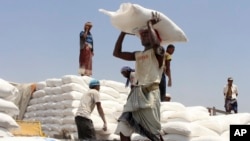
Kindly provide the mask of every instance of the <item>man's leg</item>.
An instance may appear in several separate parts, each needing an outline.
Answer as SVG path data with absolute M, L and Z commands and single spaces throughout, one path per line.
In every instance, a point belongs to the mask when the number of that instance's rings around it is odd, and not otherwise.
M 238 109 L 237 111 L 238 107 L 237 104 L 237 100 L 236 102 L 232 104 L 232 106 L 234 113 L 238 113 Z
M 115 131 L 115 134 L 120 135 L 120 140 L 123 141 L 131 141 L 130 137 L 134 131 L 133 127 L 132 129 L 131 126 L 125 121 L 119 121 L 117 125 L 117 127 Z
M 166 87 L 166 77 L 164 73 L 163 72 L 162 77 L 159 85 L 160 95 L 161 101 L 165 101 Z
M 88 119 L 78 116 L 76 118 L 75 116 L 75 120 L 77 127 L 78 133 L 78 137 L 80 140 L 83 139 L 96 139 L 96 137 L 94 127 L 92 121 L 93 120 Z

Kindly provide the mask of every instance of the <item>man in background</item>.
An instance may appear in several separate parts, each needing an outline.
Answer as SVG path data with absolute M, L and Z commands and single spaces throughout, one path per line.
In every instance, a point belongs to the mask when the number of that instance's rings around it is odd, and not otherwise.
M 227 80 L 228 83 L 225 85 L 223 91 L 225 99 L 225 106 L 224 104 L 226 112 L 229 114 L 230 114 L 232 109 L 234 111 L 234 113 L 238 113 L 238 106 L 237 102 L 238 90 L 237 86 L 234 84 L 233 83 L 233 78 L 231 77 L 230 76 Z
M 165 60 L 164 64 L 165 62 L 164 73 L 162 75 L 161 81 L 159 85 L 160 93 L 160 95 L 161 101 L 165 101 L 166 100 L 165 96 L 166 98 L 166 79 L 165 75 L 167 75 L 168 79 L 168 87 L 171 87 L 172 85 L 171 67 L 170 66 L 172 65 L 170 65 L 172 58 L 172 56 L 175 50 L 175 46 L 171 44 L 167 46 L 166 52 L 164 58 L 165 56 Z
M 86 22 L 84 26 L 84 31 L 81 31 L 80 34 L 80 47 L 79 64 L 79 72 L 81 76 L 91 76 L 92 74 L 92 58 L 94 54 L 93 38 L 91 33 L 90 31 L 92 27 L 93 26 L 91 22 Z

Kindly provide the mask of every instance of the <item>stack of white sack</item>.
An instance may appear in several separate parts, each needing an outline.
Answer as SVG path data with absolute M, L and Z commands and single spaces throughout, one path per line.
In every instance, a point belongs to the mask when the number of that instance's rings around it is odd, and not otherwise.
M 200 106 L 185 107 L 185 106 L 179 103 L 173 102 L 162 102 L 161 107 L 161 115 L 162 129 L 165 134 L 163 137 L 165 141 L 202 141 L 206 140 L 213 141 L 229 141 L 229 133 L 230 125 L 235 124 L 250 124 L 250 113 L 243 113 L 224 115 L 210 116 L 207 108 Z
M 43 86 L 34 93 L 29 105 L 25 114 L 25 119 L 30 120 L 41 120 L 44 132 L 51 137 L 56 134 L 60 133 L 62 129 L 68 130 L 71 133 L 77 138 L 77 130 L 74 119 L 75 113 L 80 101 L 81 96 L 88 90 L 88 83 L 93 78 L 84 76 L 84 77 L 72 75 L 66 75 L 59 79 L 46 79 L 46 87 L 42 81 L 38 83 Z M 163 137 L 165 141 L 202 141 L 206 140 L 213 141 L 229 141 L 229 128 L 231 124 L 250 124 L 250 113 L 243 113 L 224 115 L 210 116 L 206 107 L 198 106 L 188 107 L 178 102 L 161 102 L 161 121 Z M 108 127 L 108 131 L 104 132 L 102 129 L 103 123 L 97 112 L 96 107 L 92 114 L 92 118 L 96 131 L 98 139 L 107 140 L 119 140 L 119 136 L 114 133 L 117 124 L 117 120 L 123 110 L 123 106 L 127 99 L 130 89 L 125 87 L 126 84 L 110 80 L 100 80 L 101 84 L 100 97 L 107 121 Z M 134 133 L 131 138 L 133 140 L 147 140 L 146 138 Z
M 19 113 L 19 109 L 12 101 L 13 97 L 17 97 L 15 96 L 18 95 L 19 92 L 17 88 L 12 85 L 8 82 L 3 79 L 0 78 L 0 137 L 11 137 L 13 136 L 11 132 L 9 132 L 13 129 L 18 129 L 19 127 L 19 126 L 13 117 L 17 116 Z
M 27 110 L 24 116 L 24 120 L 39 121 L 41 122 L 44 133 L 50 137 L 60 134 L 62 130 L 66 130 L 77 138 L 77 130 L 74 119 L 76 111 L 79 105 L 82 95 L 87 92 L 89 81 L 93 78 L 85 76 L 66 75 L 61 78 L 53 78 L 37 83 L 37 90 L 33 94 L 32 98 L 29 103 Z M 97 134 L 100 139 L 104 138 L 113 140 L 119 137 L 113 134 L 115 128 L 117 124 L 117 119 L 121 112 L 123 108 L 123 104 L 126 100 L 126 97 L 131 89 L 125 88 L 125 84 L 117 82 L 108 80 L 101 80 L 100 96 L 105 113 L 106 119 L 108 123 L 108 131 L 104 132 L 101 129 L 103 123 L 96 109 L 96 107 L 92 114 L 92 117 Z

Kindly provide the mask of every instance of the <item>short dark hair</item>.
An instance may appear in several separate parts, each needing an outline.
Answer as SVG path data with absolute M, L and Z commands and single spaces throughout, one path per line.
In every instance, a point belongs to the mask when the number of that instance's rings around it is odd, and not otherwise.
M 169 48 L 174 48 L 176 47 L 172 44 L 170 44 L 166 47 Z

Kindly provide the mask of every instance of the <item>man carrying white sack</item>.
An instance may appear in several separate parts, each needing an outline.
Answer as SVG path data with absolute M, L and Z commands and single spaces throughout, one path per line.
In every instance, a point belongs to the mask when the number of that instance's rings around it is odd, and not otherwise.
M 160 134 L 161 127 L 160 120 L 160 98 L 159 85 L 163 71 L 164 53 L 164 48 L 160 46 L 160 40 L 161 40 L 157 31 L 153 29 L 153 25 L 160 21 L 158 13 L 152 13 L 152 18 L 147 21 L 147 29 L 140 30 L 140 36 L 141 42 L 144 47 L 144 51 L 126 52 L 122 51 L 122 43 L 126 34 L 125 32 L 121 32 L 116 42 L 115 49 L 114 47 L 113 55 L 118 58 L 130 61 L 136 61 L 136 69 L 135 67 L 136 78 L 138 81 L 138 86 L 135 86 L 131 91 L 128 97 L 127 102 L 124 106 L 123 112 L 119 119 L 119 121 L 115 133 L 120 135 L 121 141 L 129 141 L 131 136 L 133 132 L 136 132 L 143 136 L 147 137 L 153 141 L 158 141 L 163 140 Z
M 80 104 L 78 109 L 76 113 L 75 121 L 77 126 L 78 136 L 79 139 L 82 140 L 96 140 L 96 136 L 94 127 L 93 122 L 90 117 L 92 112 L 96 104 L 98 112 L 104 123 L 103 128 L 104 131 L 108 130 L 107 129 L 107 123 L 104 114 L 103 109 L 101 105 L 99 92 L 100 88 L 100 83 L 98 80 L 94 79 L 92 79 L 89 84 L 89 86 L 90 90 L 82 96 Z

